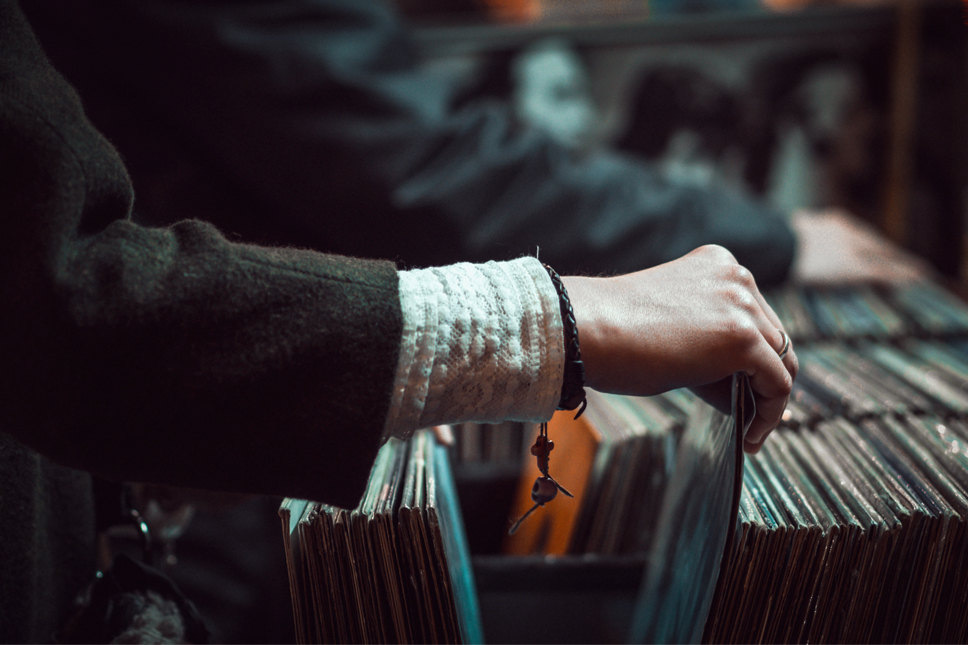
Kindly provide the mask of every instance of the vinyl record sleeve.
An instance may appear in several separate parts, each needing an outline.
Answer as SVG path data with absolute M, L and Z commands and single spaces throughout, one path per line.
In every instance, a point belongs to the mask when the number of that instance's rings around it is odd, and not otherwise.
M 698 406 L 686 426 L 678 447 L 674 471 L 661 503 L 657 532 L 650 548 L 631 626 L 629 641 L 645 643 L 683 643 L 700 641 L 720 576 L 720 566 L 740 527 L 737 521 L 743 474 L 743 436 L 756 412 L 747 377 L 735 375 L 732 388 L 733 413 L 725 416 L 709 406 Z

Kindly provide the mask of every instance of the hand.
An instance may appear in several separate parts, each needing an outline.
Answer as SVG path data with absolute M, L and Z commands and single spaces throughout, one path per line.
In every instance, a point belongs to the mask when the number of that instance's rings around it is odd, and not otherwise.
M 889 241 L 869 225 L 841 211 L 828 210 L 820 212 L 799 211 L 793 215 L 791 223 L 797 235 L 798 249 L 793 271 L 793 278 L 799 282 L 815 284 L 842 284 L 854 282 L 878 282 L 896 284 L 926 279 L 932 273 L 927 264 Z
M 721 403 L 729 397 L 729 378 L 736 372 L 747 372 L 756 400 L 757 412 L 744 440 L 746 452 L 756 452 L 779 421 L 787 403 L 799 364 L 792 348 L 783 360 L 778 357 L 785 341 L 782 324 L 761 295 L 750 272 L 722 247 L 706 245 L 675 261 L 635 273 L 611 278 L 563 277 L 574 309 L 588 385 L 596 390 L 644 396 L 688 386 L 712 404 Z

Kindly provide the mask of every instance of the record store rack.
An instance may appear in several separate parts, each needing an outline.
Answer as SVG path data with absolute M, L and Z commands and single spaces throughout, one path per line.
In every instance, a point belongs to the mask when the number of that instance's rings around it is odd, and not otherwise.
M 747 457 L 740 509 L 740 536 L 724 560 L 718 596 L 706 623 L 707 642 L 965 642 L 968 634 L 968 433 L 968 311 L 963 302 L 933 282 L 894 287 L 788 288 L 768 297 L 796 343 L 800 370 L 783 422 L 758 455 Z
M 904 286 L 788 287 L 767 296 L 793 340 L 801 368 L 783 421 L 758 454 L 745 457 L 742 469 L 731 468 L 732 493 L 720 507 L 734 512 L 735 522 L 721 514 L 708 521 L 728 536 L 724 547 L 695 551 L 715 554 L 716 569 L 701 583 L 701 618 L 687 626 L 706 643 L 907 643 L 968 641 L 968 305 L 935 283 L 923 282 Z M 531 532 L 533 549 L 505 537 L 511 523 L 531 502 L 534 429 L 517 425 L 456 428 L 457 445 L 444 449 L 423 431 L 406 443 L 389 442 L 374 467 L 369 491 L 357 510 L 334 509 L 303 500 L 285 500 L 281 512 L 299 642 L 623 642 L 634 638 L 644 606 L 658 606 L 642 581 L 650 571 L 650 545 L 681 534 L 681 518 L 659 513 L 651 502 L 683 481 L 669 456 L 690 443 L 706 405 L 686 390 L 649 398 L 618 397 L 593 393 L 581 427 L 555 429 L 552 470 L 577 496 L 548 503 L 523 525 L 519 535 Z M 584 433 L 589 448 L 583 471 L 564 443 Z M 553 550 L 547 526 L 565 527 Z M 736 414 L 729 431 L 702 435 L 735 438 Z M 679 586 L 689 592 L 698 585 L 691 578 Z
M 794 341 L 801 368 L 784 419 L 759 454 L 746 457 L 736 537 L 723 560 L 716 594 L 705 625 L 704 642 L 872 642 L 968 642 L 968 306 L 935 282 L 922 282 L 902 286 L 787 287 L 766 295 Z M 535 600 L 531 608 L 551 606 L 560 596 L 561 575 L 579 576 L 571 587 L 580 589 L 585 578 L 593 591 L 601 580 L 596 569 L 610 570 L 621 586 L 600 586 L 613 599 L 601 612 L 612 618 L 588 617 L 602 625 L 630 621 L 637 582 L 635 572 L 642 532 L 648 530 L 648 508 L 611 503 L 589 496 L 581 504 L 565 558 L 543 561 L 525 558 L 517 565 L 501 564 L 499 557 L 474 558 L 488 637 L 488 588 L 497 588 L 507 602 L 514 583 L 541 595 L 539 579 L 547 581 L 548 598 Z M 684 423 L 691 405 L 688 392 L 672 392 L 637 407 L 654 426 L 673 432 L 676 423 Z M 521 631 L 524 618 L 488 641 L 535 640 L 571 640 L 567 627 L 556 633 L 553 622 L 569 625 L 568 615 L 544 623 L 543 630 Z M 586 632 L 573 638 L 607 641 L 622 635 L 624 626 L 611 624 L 597 633 Z M 455 455 L 488 455 L 480 448 L 467 448 L 468 437 L 459 433 Z M 524 455 L 534 436 L 526 427 L 517 439 Z M 596 520 L 598 526 L 639 528 L 590 534 Z M 511 606 L 500 617 L 502 623 L 515 623 Z M 501 583 L 502 570 L 515 582 Z M 470 440 L 485 435 L 476 429 Z

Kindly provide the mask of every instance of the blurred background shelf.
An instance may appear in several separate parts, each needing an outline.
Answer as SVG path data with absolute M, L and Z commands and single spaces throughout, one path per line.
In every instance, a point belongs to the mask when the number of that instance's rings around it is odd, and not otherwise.
M 962 0 L 901 0 L 834 3 L 742 0 L 555 2 L 484 0 L 448 3 L 431 0 L 399 0 L 415 29 L 417 43 L 429 66 L 462 80 L 454 101 L 489 97 L 521 103 L 524 94 L 544 91 L 584 102 L 587 124 L 562 126 L 563 114 L 574 115 L 579 108 L 561 106 L 521 115 L 523 120 L 555 132 L 582 127 L 580 152 L 611 146 L 694 175 L 733 184 L 761 196 L 781 210 L 840 208 L 874 225 L 889 238 L 927 260 L 952 286 L 966 279 L 966 219 L 968 215 L 968 29 Z M 636 149 L 625 145 L 645 130 L 653 147 Z M 571 77 L 556 89 L 527 87 L 536 83 L 555 84 L 554 75 Z M 527 65 L 542 69 L 527 80 Z
M 517 48 L 534 40 L 549 37 L 566 37 L 577 46 L 649 45 L 687 42 L 701 43 L 839 33 L 886 33 L 894 29 L 898 19 L 898 7 L 884 4 L 866 5 L 811 6 L 793 11 L 778 12 L 761 8 L 673 12 L 643 17 L 610 18 L 606 17 L 544 22 L 501 23 L 488 20 L 485 15 L 461 15 L 446 17 L 411 13 L 417 39 L 425 54 L 432 56 L 460 55 Z

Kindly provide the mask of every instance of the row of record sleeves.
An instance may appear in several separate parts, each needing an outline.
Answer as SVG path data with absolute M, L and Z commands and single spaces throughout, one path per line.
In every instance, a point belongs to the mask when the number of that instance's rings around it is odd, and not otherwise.
M 819 642 L 968 642 L 968 436 L 968 306 L 933 282 L 899 287 L 787 288 L 767 295 L 795 343 L 800 369 L 783 421 L 758 454 L 746 456 L 735 539 L 722 561 L 716 594 L 705 623 L 704 643 Z M 670 456 L 701 402 L 686 390 L 646 398 L 593 394 L 582 424 L 556 430 L 556 443 L 572 436 L 585 436 L 588 468 L 573 516 L 562 522 L 566 505 L 544 509 L 551 527 L 566 525 L 568 535 L 558 542 L 567 554 L 629 555 L 643 552 L 659 529 L 657 510 L 642 500 L 658 499 L 672 476 Z M 553 467 L 566 471 L 563 453 Z
M 809 429 L 775 431 L 759 454 L 746 458 L 736 541 L 722 562 L 717 594 L 705 623 L 705 643 L 931 643 L 965 642 L 968 637 L 968 449 L 968 426 L 961 420 L 928 415 L 873 416 L 856 422 L 836 417 Z
M 355 509 L 343 509 L 307 500 L 285 498 L 279 508 L 292 598 L 297 643 L 483 643 L 483 634 L 464 527 L 446 449 L 437 444 L 432 433 L 424 429 L 406 441 L 391 439 L 378 451 L 363 499 Z
M 906 337 L 934 337 L 955 335 L 968 332 L 968 308 L 961 299 L 936 282 L 921 281 L 895 286 L 866 284 L 818 287 L 792 285 L 764 293 L 765 298 L 777 314 L 794 341 L 863 338 L 878 340 Z
M 800 369 L 783 421 L 758 454 L 746 457 L 736 544 L 723 560 L 719 589 L 705 627 L 705 642 L 841 642 L 864 643 L 965 642 L 968 637 L 968 487 L 968 311 L 962 300 L 935 283 L 927 282 L 895 287 L 858 286 L 820 289 L 792 287 L 767 295 L 797 346 Z
M 896 287 L 864 285 L 820 288 L 793 286 L 765 294 L 795 343 L 800 369 L 783 422 L 789 426 L 811 425 L 834 416 L 856 419 L 873 415 L 937 412 L 946 415 L 968 414 L 968 307 L 961 299 L 934 282 L 924 281 Z

